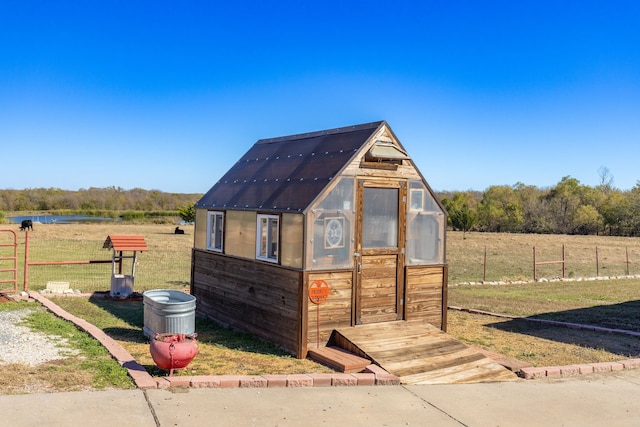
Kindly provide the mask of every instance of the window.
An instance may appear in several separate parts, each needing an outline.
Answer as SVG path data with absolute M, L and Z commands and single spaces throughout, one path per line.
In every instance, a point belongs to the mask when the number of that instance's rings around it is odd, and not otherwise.
M 208 212 L 208 225 L 207 244 L 207 248 L 219 252 L 223 252 L 224 222 L 224 212 Z
M 362 249 L 398 248 L 398 228 L 399 214 L 398 210 L 399 202 L 399 190 L 395 188 L 380 188 L 366 187 L 364 190 L 362 220 Z
M 279 216 L 273 215 L 259 215 L 257 217 L 257 230 L 256 253 L 256 258 L 272 262 L 278 262 L 279 231 Z

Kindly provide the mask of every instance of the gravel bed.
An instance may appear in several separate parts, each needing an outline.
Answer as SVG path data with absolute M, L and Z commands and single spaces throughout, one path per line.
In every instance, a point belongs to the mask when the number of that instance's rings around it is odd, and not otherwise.
M 42 333 L 35 332 L 25 326 L 19 325 L 24 317 L 36 310 L 25 309 L 17 311 L 6 311 L 0 312 L 0 365 L 4 365 L 12 363 L 24 364 L 34 366 L 49 361 L 63 359 L 67 357 L 73 351 L 65 346 L 66 340 L 60 337 L 54 336 L 48 336 Z

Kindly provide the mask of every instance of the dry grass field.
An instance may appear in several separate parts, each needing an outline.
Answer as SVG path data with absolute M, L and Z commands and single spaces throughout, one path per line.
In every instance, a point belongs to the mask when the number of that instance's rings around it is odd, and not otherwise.
M 139 292 L 158 288 L 181 289 L 189 286 L 191 250 L 193 243 L 193 226 L 181 226 L 185 231 L 185 235 L 177 235 L 173 233 L 175 226 L 171 224 L 125 223 L 108 223 L 68 224 L 34 224 L 34 230 L 29 233 L 29 257 L 31 261 L 96 260 L 111 260 L 112 250 L 103 249 L 103 244 L 109 234 L 142 235 L 148 246 L 148 251 L 139 253 L 135 273 L 135 290 Z M 54 266 L 33 266 L 29 269 L 28 280 L 28 290 L 41 290 L 45 288 L 48 281 L 56 281 L 69 282 L 71 288 L 85 292 L 109 290 L 112 265 L 108 263 L 102 264 Z M 25 232 L 18 231 L 18 224 L 0 224 L 0 229 L 11 229 L 17 232 L 20 265 L 24 257 Z M 124 260 L 123 273 L 130 274 L 132 265 Z M 10 237 L 10 233 L 0 233 L 0 243 Z M 19 275 L 20 289 L 22 289 L 23 275 L 22 270 Z
M 447 261 L 449 265 L 449 284 L 455 284 L 464 282 L 493 281 L 506 281 L 533 280 L 533 247 L 536 246 L 536 258 L 538 262 L 557 261 L 562 260 L 562 249 L 564 244 L 565 258 L 565 277 L 615 276 L 631 274 L 640 274 L 640 239 L 632 237 L 548 235 L 469 232 L 463 237 L 463 232 L 447 232 Z M 537 278 L 562 277 L 562 264 L 537 265 Z
M 447 236 L 447 256 L 449 267 L 449 304 L 523 316 L 541 316 L 552 319 L 594 324 L 640 331 L 640 309 L 635 302 L 640 300 L 640 280 L 634 279 L 540 283 L 533 282 L 533 245 L 537 247 L 538 261 L 559 260 L 565 245 L 566 277 L 613 276 L 640 273 L 640 242 L 633 238 L 479 233 L 467 233 L 449 232 Z M 185 226 L 186 235 L 174 235 L 172 225 L 107 223 L 109 224 L 37 225 L 31 234 L 30 251 L 33 258 L 44 260 L 111 258 L 111 252 L 101 247 L 108 234 L 142 234 L 147 242 L 150 251 L 141 254 L 136 269 L 135 290 L 139 292 L 159 288 L 182 289 L 189 285 L 191 248 L 193 243 L 193 226 Z M 616 360 L 640 356 L 640 342 L 637 338 L 536 325 L 516 320 L 507 320 L 449 310 L 448 332 L 465 342 L 540 366 Z M 191 370 L 200 373 L 232 373 L 306 371 L 318 367 L 299 364 L 274 350 L 257 350 L 247 344 L 226 344 L 217 332 L 207 332 L 202 335 L 201 360 L 193 362 Z M 44 289 L 48 280 L 68 280 L 73 288 L 84 292 L 109 290 L 111 265 L 87 265 L 79 267 L 35 267 L 30 270 L 30 289 Z M 99 326 L 115 335 L 144 364 L 152 368 L 145 343 L 139 337 L 131 338 L 131 333 L 140 335 L 140 324 L 125 321 L 122 314 L 116 314 L 114 324 Z M 538 277 L 560 277 L 562 269 L 559 264 L 538 266 Z M 484 278 L 488 281 L 524 281 L 524 284 L 476 284 Z M 105 310 L 97 301 L 86 300 L 90 310 Z M 261 360 L 251 362 L 252 354 L 260 354 Z M 17 228 L 13 225 L 0 225 L 0 229 Z M 21 243 L 25 233 L 17 232 Z M 486 250 L 486 274 L 483 265 Z
M 447 236 L 450 273 L 449 305 L 517 316 L 530 317 L 640 332 L 640 279 L 632 277 L 614 279 L 609 278 L 627 275 L 627 265 L 632 276 L 640 273 L 640 241 L 635 238 L 596 236 L 575 236 L 469 233 L 463 238 L 462 233 L 450 232 Z M 519 320 L 510 320 L 449 310 L 448 332 L 465 342 L 539 366 L 546 366 L 611 361 L 640 356 L 640 341 L 638 337 L 541 325 Z M 543 282 L 533 282 L 533 245 L 537 246 L 537 261 L 554 261 L 562 259 L 562 245 L 565 247 L 566 277 L 574 280 Z M 560 278 L 562 271 L 561 264 L 538 265 L 538 278 Z M 487 282 L 482 285 L 484 255 L 485 247 L 487 255 Z

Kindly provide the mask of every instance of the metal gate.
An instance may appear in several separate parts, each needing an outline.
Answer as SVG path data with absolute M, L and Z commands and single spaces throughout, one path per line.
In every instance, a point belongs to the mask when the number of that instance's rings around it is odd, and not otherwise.
M 18 256 L 17 243 L 17 234 L 12 230 L 4 229 L 0 231 L 0 285 L 0 292 L 4 293 L 7 292 L 17 293 L 18 262 L 17 261 Z M 3 289 L 5 283 L 13 283 L 13 289 Z M 10 233 L 10 236 L 7 240 L 4 233 Z M 12 275 L 11 279 L 4 278 Z

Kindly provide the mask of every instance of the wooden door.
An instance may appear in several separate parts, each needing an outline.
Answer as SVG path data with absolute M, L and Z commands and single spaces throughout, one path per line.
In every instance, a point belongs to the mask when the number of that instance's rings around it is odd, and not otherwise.
M 361 180 L 358 184 L 358 221 L 356 245 L 355 316 L 356 324 L 383 322 L 403 319 L 404 277 L 404 259 L 406 184 L 402 181 L 385 181 Z

